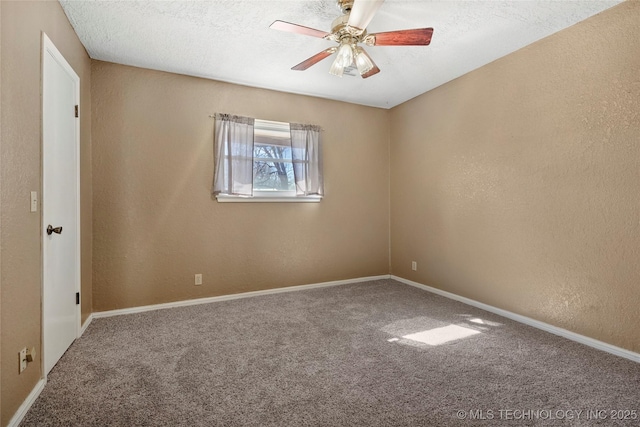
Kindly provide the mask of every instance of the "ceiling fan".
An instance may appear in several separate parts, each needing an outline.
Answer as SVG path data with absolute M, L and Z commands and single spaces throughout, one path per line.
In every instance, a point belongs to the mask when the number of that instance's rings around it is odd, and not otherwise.
M 292 70 L 303 71 L 331 55 L 337 52 L 337 55 L 330 69 L 330 73 L 341 77 L 347 68 L 351 67 L 354 63 L 362 78 L 368 78 L 380 72 L 380 70 L 363 48 L 357 45 L 362 42 L 368 46 L 406 46 L 429 45 L 434 28 L 426 28 L 402 30 L 370 34 L 365 30 L 384 0 L 336 0 L 343 14 L 334 20 L 332 24 L 331 33 L 283 21 L 277 20 L 272 23 L 270 28 L 320 38 L 337 42 L 340 46 L 335 46 L 318 53 L 293 67 Z

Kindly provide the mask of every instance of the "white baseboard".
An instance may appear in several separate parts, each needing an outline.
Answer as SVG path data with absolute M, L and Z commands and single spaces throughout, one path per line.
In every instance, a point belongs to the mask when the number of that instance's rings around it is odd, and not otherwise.
M 93 313 L 91 313 L 87 318 L 85 321 L 85 322 L 81 327 L 79 335 L 80 338 L 82 336 L 93 319 Z
M 26 414 L 40 394 L 44 388 L 46 383 L 46 379 L 40 379 L 31 392 L 23 402 L 7 425 L 7 427 L 18 427 L 21 422 Z
M 568 339 L 636 362 L 640 364 L 640 354 L 589 337 L 524 316 L 461 296 L 422 284 L 393 275 L 390 278 L 405 284 L 416 287 L 441 296 L 461 302 L 510 319 L 545 331 Z
M 97 312 L 92 313 L 91 318 L 101 318 L 127 314 L 137 313 L 155 310 L 180 307 L 224 301 L 267 295 L 304 290 L 327 287 L 343 285 L 390 278 L 390 275 L 374 276 L 343 280 L 279 288 L 256 291 L 227 295 L 217 296 L 158 304 Z

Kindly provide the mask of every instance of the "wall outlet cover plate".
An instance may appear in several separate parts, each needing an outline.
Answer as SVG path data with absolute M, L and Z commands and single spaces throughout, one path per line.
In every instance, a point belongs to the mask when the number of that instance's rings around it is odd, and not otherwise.
M 19 373 L 21 373 L 26 369 L 27 365 L 27 359 L 26 355 L 27 353 L 27 349 L 26 347 L 22 349 L 21 349 L 19 353 Z

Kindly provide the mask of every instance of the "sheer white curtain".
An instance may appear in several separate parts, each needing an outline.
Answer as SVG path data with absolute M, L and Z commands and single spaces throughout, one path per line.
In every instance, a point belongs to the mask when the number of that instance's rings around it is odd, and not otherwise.
M 253 162 L 254 140 L 254 118 L 215 113 L 214 158 L 215 167 L 212 193 L 215 195 L 220 194 L 251 196 L 253 191 Z
M 315 195 L 324 196 L 324 191 L 322 169 L 322 158 L 320 136 L 321 129 L 318 126 L 290 123 L 293 168 L 296 186 L 296 195 L 300 196 L 307 195 Z

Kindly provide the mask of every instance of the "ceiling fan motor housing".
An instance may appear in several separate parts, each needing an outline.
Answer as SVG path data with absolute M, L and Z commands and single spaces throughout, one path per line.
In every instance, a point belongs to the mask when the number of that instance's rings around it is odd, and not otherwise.
M 335 34 L 337 34 L 346 27 L 349 19 L 349 14 L 345 14 L 340 16 L 333 20 L 333 21 L 331 25 L 331 32 Z
M 357 29 L 349 26 L 348 23 L 350 15 L 348 13 L 335 18 L 331 25 L 331 33 L 327 36 L 325 38 L 339 43 L 346 38 L 350 39 L 355 43 L 364 42 L 367 36 L 366 30 Z

